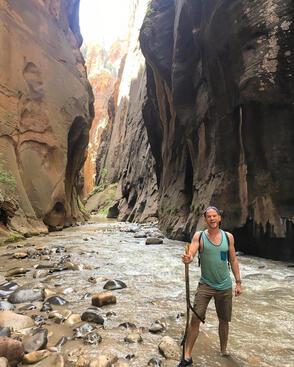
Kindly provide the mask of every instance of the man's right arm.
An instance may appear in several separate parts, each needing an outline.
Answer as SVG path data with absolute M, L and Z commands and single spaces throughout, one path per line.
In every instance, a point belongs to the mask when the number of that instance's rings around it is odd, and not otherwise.
M 198 250 L 200 245 L 199 240 L 200 236 L 200 232 L 196 232 L 193 237 L 191 243 L 189 250 L 189 254 L 184 254 L 182 255 L 182 259 L 183 263 L 188 264 L 192 262 Z

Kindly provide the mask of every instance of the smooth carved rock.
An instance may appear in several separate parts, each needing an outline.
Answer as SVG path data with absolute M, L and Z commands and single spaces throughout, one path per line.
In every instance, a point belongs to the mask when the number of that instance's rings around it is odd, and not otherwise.
M 8 337 L 0 337 L 0 356 L 8 359 L 9 363 L 14 364 L 19 362 L 22 360 L 24 353 L 24 348 L 22 342 L 19 341 Z
M 175 340 L 168 336 L 164 336 L 160 342 L 158 346 L 159 350 L 163 355 L 165 358 L 169 359 L 173 359 L 175 360 L 179 358 L 181 352 L 181 348 L 180 347 Z
M 24 315 L 20 315 L 8 310 L 6 310 L 0 313 L 0 327 L 8 327 L 16 331 L 27 328 L 32 327 L 36 324 L 34 322 L 30 317 Z
M 111 290 L 122 289 L 127 287 L 127 285 L 123 282 L 119 280 L 111 280 L 107 281 L 103 288 L 104 289 Z
M 112 294 L 108 293 L 101 293 L 92 296 L 92 305 L 99 307 L 101 307 L 105 305 L 114 304 L 116 303 L 116 296 Z

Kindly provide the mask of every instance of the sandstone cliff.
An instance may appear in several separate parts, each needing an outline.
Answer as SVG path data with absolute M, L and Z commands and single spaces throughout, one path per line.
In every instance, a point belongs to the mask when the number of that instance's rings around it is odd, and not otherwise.
M 134 15 L 132 23 L 131 37 L 129 41 L 128 52 L 126 56 L 122 61 L 113 94 L 108 103 L 108 124 L 102 133 L 97 156 L 97 173 L 96 184 L 98 185 L 105 181 L 110 184 L 117 183 L 117 188 L 114 202 L 109 211 L 109 216 L 116 217 L 120 220 L 141 221 L 157 216 L 157 183 L 154 168 L 155 164 L 143 119 L 142 108 L 146 98 L 146 83 L 145 60 L 141 52 L 138 41 L 139 32 L 146 10 L 147 0 L 134 1 Z
M 79 49 L 82 41 L 78 23 L 79 0 L 34 0 L 28 1 L 0 0 L 0 38 L 1 42 L 0 69 L 0 149 L 1 155 L 0 176 L 0 208 L 1 234 L 8 235 L 8 230 L 13 230 L 17 233 L 28 235 L 62 227 L 83 219 L 83 215 L 79 208 L 78 198 L 82 185 L 79 174 L 85 159 L 85 152 L 88 141 L 88 134 L 93 116 L 93 98 L 91 88 L 87 80 L 83 59 Z
M 201 212 L 206 205 L 213 204 L 223 209 L 223 227 L 234 232 L 237 240 L 237 248 L 261 256 L 282 259 L 294 258 L 293 235 L 293 180 L 294 52 L 294 9 L 292 0 L 262 1 L 238 0 L 234 1 L 190 0 L 151 0 L 140 35 L 141 48 L 147 61 L 147 75 L 148 97 L 144 109 L 145 122 L 152 151 L 156 161 L 156 169 L 159 185 L 159 208 L 160 224 L 170 236 L 183 239 L 191 236 L 196 228 L 202 228 Z

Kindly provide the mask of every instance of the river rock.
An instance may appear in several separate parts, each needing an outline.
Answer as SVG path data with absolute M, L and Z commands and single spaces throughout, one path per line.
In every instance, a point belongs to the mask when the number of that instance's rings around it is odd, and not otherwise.
M 19 362 L 22 360 L 24 353 L 24 348 L 22 342 L 19 341 L 8 337 L 0 337 L 0 356 L 3 357 L 7 358 L 10 364 L 14 364 Z
M 30 303 L 30 304 L 25 305 L 19 308 L 18 307 L 18 311 L 22 311 L 33 310 L 37 308 L 34 304 Z
M 63 356 L 59 353 L 52 353 L 46 358 L 35 364 L 35 367 L 64 367 L 64 365 L 65 365 Z
M 42 290 L 37 290 L 24 288 L 20 288 L 15 291 L 8 297 L 8 301 L 14 304 L 21 303 L 37 301 L 39 301 L 43 300 Z
M 43 291 L 43 295 L 45 299 L 49 297 L 55 296 L 56 294 L 56 292 L 55 291 L 48 288 L 44 288 Z
M 164 325 L 157 320 L 153 323 L 152 324 L 149 329 L 149 332 L 154 333 L 159 333 L 163 331 L 164 329 Z
M 119 359 L 114 365 L 114 367 L 130 367 L 130 364 L 126 361 L 122 359 Z
M 35 248 L 29 248 L 31 249 L 27 249 L 27 254 L 29 258 L 35 258 L 37 254 L 37 252 Z
M 158 244 L 162 244 L 163 243 L 163 239 L 155 237 L 148 237 L 146 240 L 145 244 L 148 245 Z
M 66 344 L 66 342 L 70 339 L 66 336 L 62 336 L 64 337 L 61 337 L 55 345 L 55 347 L 59 348 Z
M 150 359 L 147 365 L 151 367 L 160 367 L 162 366 L 162 362 L 161 361 L 159 358 L 153 358 L 151 359 Z
M 130 343 L 139 343 L 143 342 L 143 340 L 140 334 L 138 333 L 130 333 L 132 334 L 128 334 L 124 339 L 125 342 Z
M 40 278 L 46 277 L 49 273 L 48 274 L 48 270 L 36 269 L 33 273 L 33 278 L 37 279 Z
M 49 298 L 43 303 L 46 304 L 62 306 L 68 303 L 66 300 L 59 296 L 53 296 Z
M 103 288 L 104 289 L 111 290 L 122 289 L 127 287 L 127 285 L 123 282 L 119 280 L 108 280 L 105 284 Z
M 18 284 L 14 282 L 6 282 L 1 285 L 0 286 L 0 297 L 6 298 L 7 297 L 11 294 L 18 288 L 19 288 Z
M 5 301 L 0 301 L 0 311 L 7 310 L 14 310 L 15 308 L 15 306 L 9 302 Z
M 116 303 L 116 296 L 110 293 L 99 293 L 101 294 L 96 294 L 92 296 L 92 305 L 99 307 L 101 307 L 105 305 L 114 304 Z
M 4 357 L 0 357 L 0 367 L 9 367 L 9 366 L 7 358 Z
M 134 323 L 128 322 L 123 322 L 125 323 L 122 323 L 118 326 L 120 327 L 124 327 L 122 328 L 133 330 L 137 329 L 137 327 Z
M 92 325 L 88 324 L 83 324 L 78 327 L 74 329 L 74 338 L 82 338 L 90 332 L 94 330 L 96 328 Z
M 24 363 L 29 364 L 37 363 L 38 362 L 49 356 L 51 353 L 50 351 L 46 350 L 37 350 L 39 351 L 32 352 L 24 355 L 23 360 Z
M 14 276 L 26 274 L 29 270 L 30 269 L 21 268 L 23 267 L 16 267 L 18 268 L 13 268 L 9 270 L 8 271 L 5 276 L 8 278 Z
M 179 358 L 181 352 L 180 347 L 175 340 L 168 336 L 164 336 L 161 340 L 159 345 L 158 346 L 160 353 L 162 353 L 165 358 L 170 359 L 175 359 L 175 360 Z
M 84 344 L 91 345 L 97 345 L 102 342 L 102 337 L 95 331 L 88 333 L 84 338 Z
M 101 324 L 102 325 L 104 324 L 104 320 L 103 317 L 96 312 L 92 310 L 89 309 L 83 313 L 81 317 L 82 321 L 93 322 L 97 324 Z
M 9 327 L 2 327 L 4 328 L 0 328 L 0 335 L 1 337 L 4 336 L 10 337 L 11 336 L 11 332 Z
M 25 352 L 28 353 L 34 352 L 45 348 L 47 344 L 48 338 L 47 340 L 48 330 L 46 329 L 41 329 L 38 331 L 33 335 L 24 336 L 22 341 L 23 343 Z
M 23 329 L 32 327 L 35 325 L 33 320 L 29 317 L 24 315 L 20 315 L 8 310 L 7 310 L 0 312 L 0 327 L 8 327 L 16 331 Z
M 28 255 L 26 252 L 16 252 L 18 253 L 14 253 L 13 258 L 19 259 L 23 259 L 29 256 Z

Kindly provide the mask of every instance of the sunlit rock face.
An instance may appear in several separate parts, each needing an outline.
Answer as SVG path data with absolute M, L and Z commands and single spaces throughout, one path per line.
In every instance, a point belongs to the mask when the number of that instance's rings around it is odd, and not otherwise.
M 84 167 L 84 182 L 83 197 L 93 190 L 95 184 L 97 152 L 101 143 L 101 135 L 104 129 L 107 125 L 109 121 L 108 110 L 109 99 L 117 88 L 116 85 L 119 83 L 118 78 L 118 73 L 120 65 L 127 52 L 128 40 L 118 40 L 113 43 L 109 49 L 105 49 L 98 43 L 92 42 L 83 46 L 83 52 L 86 63 L 88 78 L 93 90 L 95 101 L 94 105 L 95 115 L 90 131 L 87 158 Z
M 144 115 L 152 150 L 154 155 L 160 184 L 159 193 L 159 212 L 161 225 L 169 235 L 178 238 L 189 238 L 195 230 L 203 228 L 202 211 L 207 205 L 215 205 L 224 210 L 222 225 L 236 235 L 237 248 L 260 256 L 287 259 L 294 257 L 293 236 L 293 171 L 291 165 L 293 161 L 294 69 L 294 47 L 293 4 L 292 0 L 260 1 L 238 0 L 234 1 L 152 0 L 140 34 L 141 47 L 148 63 L 147 71 L 148 99 Z
M 24 234 L 29 234 L 47 231 L 48 227 L 61 228 L 82 219 L 83 216 L 78 207 L 78 196 L 81 190 L 79 173 L 85 159 L 85 151 L 88 141 L 88 134 L 93 116 L 93 98 L 91 88 L 87 80 L 83 59 L 79 50 L 82 40 L 79 30 L 78 17 L 79 1 L 75 0 L 60 1 L 54 0 L 37 0 L 27 1 L 1 0 L 0 5 L 0 39 L 2 50 L 0 57 L 0 139 L 1 163 L 0 182 L 1 192 L 0 205 L 1 213 L 0 217 L 3 233 L 9 228 Z
M 110 99 L 108 104 L 109 122 L 102 135 L 97 156 L 97 172 L 96 185 L 106 180 L 110 183 L 118 183 L 115 200 L 109 212 L 109 216 L 116 217 L 121 220 L 142 221 L 157 215 L 157 183 L 154 168 L 155 164 L 143 119 L 142 109 L 147 97 L 146 83 L 145 60 L 141 52 L 138 40 L 139 31 L 147 8 L 147 0 L 134 2 L 134 17 L 132 21 L 132 28 L 127 55 L 122 61 L 113 95 Z

